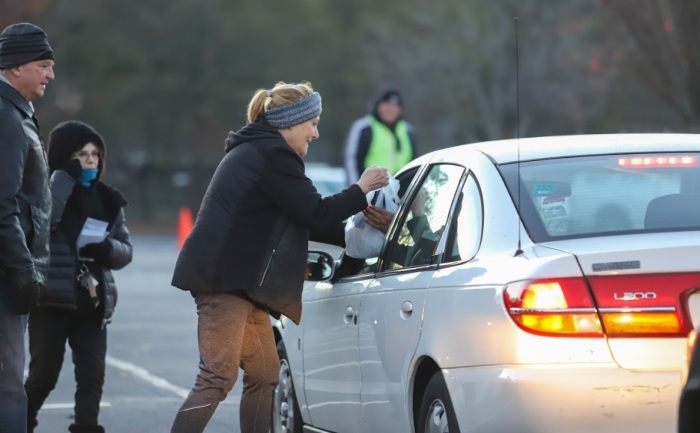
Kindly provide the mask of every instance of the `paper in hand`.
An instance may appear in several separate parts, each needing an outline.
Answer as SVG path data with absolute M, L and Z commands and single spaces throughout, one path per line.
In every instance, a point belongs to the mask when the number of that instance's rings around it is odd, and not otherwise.
M 88 217 L 78 237 L 76 244 L 78 250 L 89 243 L 97 243 L 103 241 L 107 235 L 108 222 Z

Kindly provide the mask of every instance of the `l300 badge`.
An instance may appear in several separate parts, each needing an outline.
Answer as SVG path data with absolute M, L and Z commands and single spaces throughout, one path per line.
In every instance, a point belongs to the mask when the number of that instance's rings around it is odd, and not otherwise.
M 595 263 L 591 266 L 593 271 L 621 270 L 632 269 L 640 269 L 641 267 L 640 261 L 626 261 L 624 262 L 617 262 L 599 263 Z

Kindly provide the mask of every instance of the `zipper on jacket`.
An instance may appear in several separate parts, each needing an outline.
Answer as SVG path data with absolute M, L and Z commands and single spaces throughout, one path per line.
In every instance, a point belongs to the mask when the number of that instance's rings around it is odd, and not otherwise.
M 266 276 L 271 264 L 273 258 L 276 252 L 276 248 L 274 248 L 271 252 L 267 263 L 265 267 L 261 278 L 258 284 L 258 286 L 262 286 Z

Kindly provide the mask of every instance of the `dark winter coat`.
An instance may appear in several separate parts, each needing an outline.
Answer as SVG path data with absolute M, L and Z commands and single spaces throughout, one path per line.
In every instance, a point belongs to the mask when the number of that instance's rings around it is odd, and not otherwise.
M 287 143 L 278 131 L 262 120 L 247 125 L 236 133 L 230 133 L 226 143 L 226 154 L 217 168 L 206 192 L 193 228 L 185 242 L 176 264 L 172 284 L 181 289 L 196 292 L 228 292 L 244 296 L 265 307 L 277 318 L 281 313 L 299 324 L 301 317 L 301 296 L 310 230 L 329 232 L 347 218 L 367 207 L 366 197 L 359 186 L 353 185 L 338 194 L 323 199 L 305 173 L 303 161 Z
M 49 281 L 45 289 L 40 290 L 38 308 L 57 308 L 78 311 L 82 308 L 81 303 L 86 300 L 86 290 L 78 284 L 76 279 L 81 263 L 77 257 L 75 240 L 70 240 L 60 226 L 61 219 L 67 200 L 74 188 L 83 188 L 75 185 L 75 180 L 63 170 L 56 170 L 51 177 L 51 188 L 54 206 L 51 221 L 51 264 L 49 272 Z M 89 263 L 90 271 L 100 283 L 98 290 L 101 304 L 100 309 L 104 323 L 110 322 L 118 297 L 113 271 L 124 267 L 132 261 L 132 247 L 126 225 L 124 208 L 126 201 L 118 191 L 101 182 L 95 186 L 97 196 L 103 205 L 109 232 L 106 240 L 111 246 L 109 256 L 101 263 Z
M 0 285 L 11 284 L 19 287 L 32 282 L 45 283 L 49 264 L 49 216 L 51 209 L 51 198 L 49 190 L 49 178 L 46 154 L 39 130 L 38 123 L 28 102 L 9 84 L 0 79 Z
M 125 221 L 124 209 L 127 202 L 121 193 L 97 178 L 88 188 L 76 184 L 76 180 L 63 169 L 73 153 L 91 141 L 102 151 L 99 167 L 100 175 L 104 167 L 105 145 L 100 136 L 88 125 L 75 121 L 70 121 L 60 125 L 52 131 L 49 141 L 49 160 L 51 171 L 51 189 L 52 201 L 50 246 L 51 250 L 51 262 L 48 285 L 40 291 L 38 308 L 54 308 L 68 310 L 83 314 L 95 311 L 90 303 L 87 290 L 78 283 L 77 278 L 81 264 L 85 263 L 99 284 L 97 288 L 100 305 L 94 314 L 100 314 L 104 324 L 110 322 L 118 297 L 113 271 L 124 267 L 132 261 L 132 247 Z M 94 217 L 108 222 L 108 234 L 105 242 L 109 243 L 109 254 L 102 259 L 89 262 L 79 260 L 76 245 L 76 238 L 87 217 Z M 78 194 L 85 203 L 78 204 L 76 198 Z M 70 217 L 76 220 L 65 220 Z

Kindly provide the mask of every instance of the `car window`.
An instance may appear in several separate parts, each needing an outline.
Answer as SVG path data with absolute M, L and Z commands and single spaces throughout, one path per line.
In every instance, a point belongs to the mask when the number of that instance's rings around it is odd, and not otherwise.
M 446 164 L 432 166 L 408 201 L 403 205 L 407 211 L 400 226 L 391 242 L 386 256 L 384 268 L 389 270 L 435 263 L 436 248 L 446 224 L 456 193 L 465 169 L 459 166 Z
M 632 155 L 628 154 L 575 157 L 525 162 L 500 167 L 515 203 L 520 202 L 520 211 L 523 222 L 535 241 L 623 234 L 628 233 L 700 229 L 700 154 L 659 153 L 651 155 Z
M 455 210 L 451 218 L 448 238 L 445 250 L 445 256 L 444 261 L 449 262 L 469 260 L 475 256 L 480 246 L 483 226 L 483 207 L 481 194 L 477 183 L 473 175 L 469 175 L 458 197 L 455 206 Z

